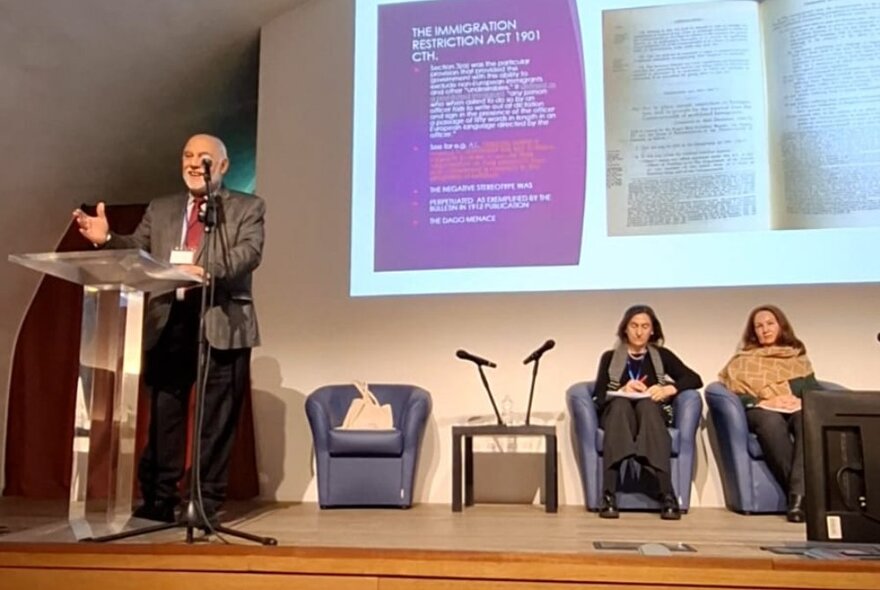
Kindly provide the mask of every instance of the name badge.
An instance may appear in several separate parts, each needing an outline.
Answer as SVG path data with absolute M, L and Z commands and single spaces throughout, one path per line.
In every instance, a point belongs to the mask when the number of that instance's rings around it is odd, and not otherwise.
M 173 249 L 170 255 L 170 264 L 191 265 L 194 263 L 195 256 L 195 252 L 191 250 L 181 249 Z

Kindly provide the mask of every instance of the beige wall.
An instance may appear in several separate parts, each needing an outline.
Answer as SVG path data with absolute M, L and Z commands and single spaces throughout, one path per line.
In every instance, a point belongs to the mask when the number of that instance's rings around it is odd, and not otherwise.
M 310 453 L 310 436 L 303 408 L 304 395 L 320 385 L 354 379 L 417 383 L 432 392 L 434 404 L 420 466 L 418 501 L 449 502 L 451 495 L 450 425 L 465 416 L 491 411 L 472 365 L 455 359 L 453 351 L 462 347 L 495 360 L 500 366 L 488 375 L 499 398 L 509 393 L 520 411 L 525 408 L 530 373 L 521 360 L 546 338 L 555 338 L 558 346 L 543 358 L 536 394 L 535 410 L 565 414 L 564 391 L 572 382 L 594 378 L 599 354 L 612 344 L 615 327 L 625 306 L 644 301 L 654 306 L 663 322 L 668 345 L 710 382 L 733 351 L 750 307 L 766 301 L 783 306 L 808 346 L 820 378 L 841 382 L 853 388 L 878 388 L 872 377 L 880 352 L 875 336 L 880 326 L 876 303 L 880 286 L 843 286 L 395 297 L 352 299 L 348 297 L 353 36 L 353 8 L 349 0 L 322 1 L 307 4 L 267 25 L 263 32 L 258 141 L 258 192 L 268 200 L 268 240 L 265 258 L 255 280 L 265 344 L 255 352 L 256 423 L 265 496 L 288 500 L 316 500 Z M 702 427 L 693 503 L 697 505 L 722 505 L 717 474 Z M 583 501 L 565 419 L 561 425 L 561 503 L 578 504 Z
M 102 199 L 114 204 L 137 203 L 181 187 L 179 153 L 188 135 L 208 129 L 252 149 L 258 33 L 260 26 L 303 0 L 154 0 L 148 3 L 121 3 L 116 0 L 89 0 L 65 3 L 48 0 L 3 3 L 0 7 L 0 197 L 3 207 L 0 219 L 0 286 L 0 384 L 0 484 L 2 488 L 8 381 L 15 338 L 40 276 L 5 261 L 7 254 L 53 250 L 68 226 L 72 209 Z M 212 35 L 193 34 L 193 22 L 210 26 Z

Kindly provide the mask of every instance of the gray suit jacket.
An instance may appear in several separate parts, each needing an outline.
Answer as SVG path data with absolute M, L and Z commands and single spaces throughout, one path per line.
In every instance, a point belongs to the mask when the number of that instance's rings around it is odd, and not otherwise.
M 212 347 L 220 349 L 248 348 L 259 345 L 259 333 L 252 293 L 252 273 L 260 265 L 264 240 L 264 225 L 265 203 L 260 197 L 221 189 L 219 203 L 219 230 L 207 235 L 196 255 L 196 264 L 204 265 L 203 256 L 207 239 L 214 239 L 214 259 L 209 270 L 215 282 L 214 304 L 208 311 L 206 317 L 206 336 Z M 188 197 L 185 193 L 154 199 L 149 205 L 139 225 L 131 236 L 112 235 L 107 247 L 143 249 L 159 260 L 168 261 L 173 249 L 180 246 Z M 175 294 L 171 292 L 150 298 L 144 328 L 144 347 L 147 351 L 155 345 L 163 328 L 167 322 Z

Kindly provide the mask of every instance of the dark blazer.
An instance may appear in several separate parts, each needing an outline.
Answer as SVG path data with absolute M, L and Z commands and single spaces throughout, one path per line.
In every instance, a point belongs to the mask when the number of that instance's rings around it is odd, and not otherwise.
M 206 336 L 212 347 L 220 349 L 250 348 L 258 345 L 260 339 L 252 292 L 252 273 L 260 265 L 264 240 L 264 225 L 265 203 L 260 197 L 221 189 L 218 202 L 219 230 L 207 235 L 196 255 L 196 264 L 205 265 L 202 260 L 207 239 L 214 239 L 213 262 L 209 270 L 215 281 L 214 304 L 206 314 Z M 144 250 L 160 261 L 169 261 L 172 250 L 180 246 L 188 197 L 187 192 L 155 199 L 150 203 L 139 225 L 131 235 L 112 235 L 107 247 L 119 249 L 132 248 Z M 168 319 L 175 292 L 150 297 L 144 327 L 144 349 L 149 350 L 158 340 L 160 334 Z

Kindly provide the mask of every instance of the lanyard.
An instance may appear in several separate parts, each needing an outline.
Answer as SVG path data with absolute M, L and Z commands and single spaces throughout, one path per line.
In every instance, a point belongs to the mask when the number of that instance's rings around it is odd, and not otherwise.
M 626 366 L 628 375 L 631 380 L 644 381 L 647 376 L 643 374 L 644 362 L 644 357 L 637 360 L 628 356 Z M 636 372 L 632 368 L 637 365 L 635 364 L 638 363 Z

